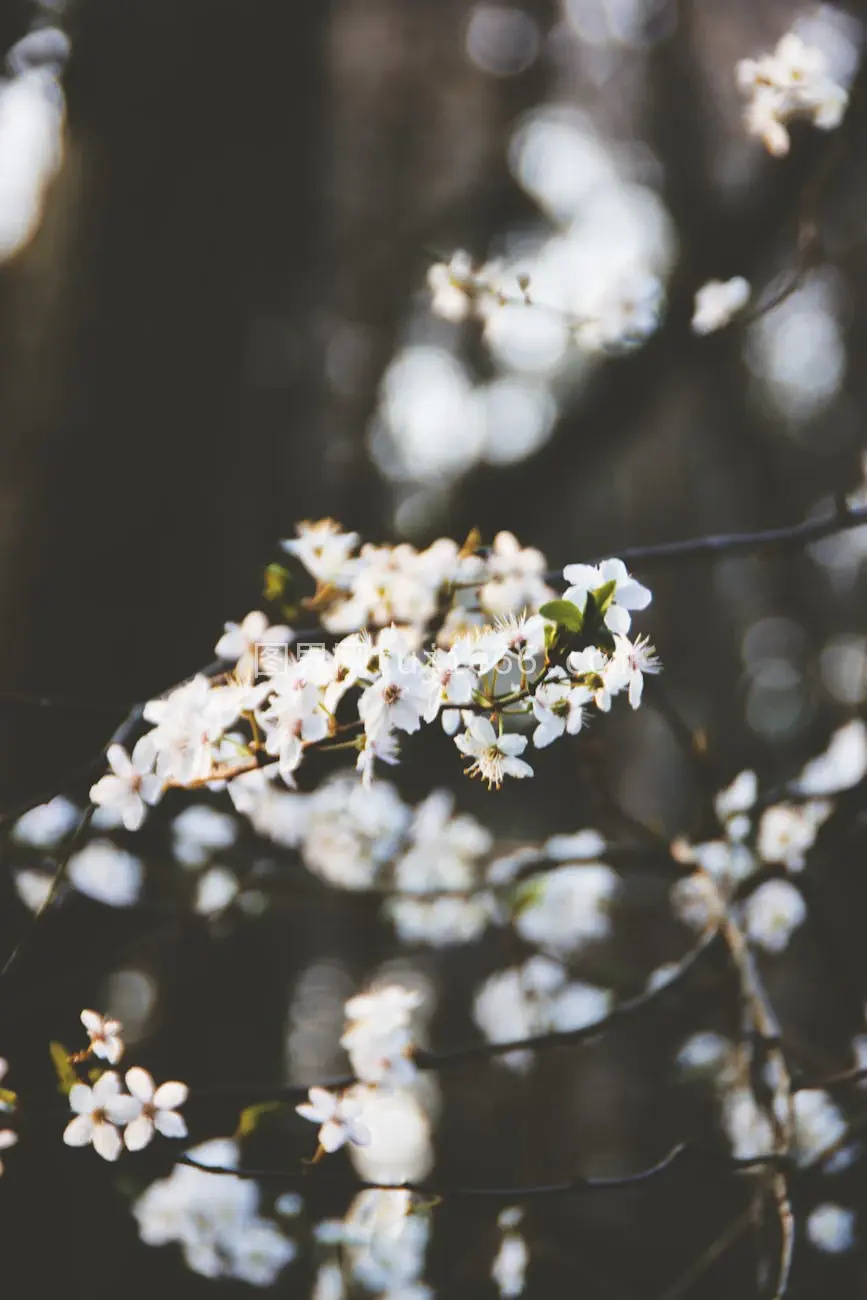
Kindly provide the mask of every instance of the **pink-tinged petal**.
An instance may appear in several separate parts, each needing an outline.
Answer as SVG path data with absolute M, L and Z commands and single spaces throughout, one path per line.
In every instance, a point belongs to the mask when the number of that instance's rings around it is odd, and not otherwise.
M 142 1104 L 135 1096 L 118 1096 L 108 1100 L 105 1105 L 105 1112 L 111 1122 L 122 1126 L 135 1120 L 141 1112 Z
M 368 1126 L 361 1121 L 357 1120 L 350 1125 L 348 1132 L 349 1139 L 357 1146 L 366 1146 L 370 1144 L 372 1140 L 372 1135 Z
M 168 1081 L 158 1088 L 154 1096 L 154 1103 L 159 1109 L 172 1110 L 184 1104 L 188 1097 L 189 1091 L 187 1085 L 176 1081 Z
M 328 1121 L 321 1128 L 318 1136 L 320 1144 L 327 1152 L 332 1153 L 344 1145 L 347 1135 L 344 1126 L 333 1121 Z
M 116 1161 L 122 1152 L 122 1142 L 119 1132 L 112 1124 L 100 1123 L 95 1126 L 92 1139 L 92 1143 L 95 1150 L 102 1158 L 108 1161 Z
M 158 1131 L 167 1138 L 183 1138 L 187 1136 L 187 1127 L 183 1117 L 173 1110 L 158 1110 L 154 1117 L 154 1123 Z
M 129 1092 L 143 1103 L 148 1104 L 154 1099 L 154 1081 L 149 1072 L 140 1067 L 133 1067 L 126 1072 L 125 1079 Z
M 93 1086 L 93 1101 L 96 1107 L 103 1106 L 121 1092 L 121 1082 L 118 1074 L 113 1071 L 108 1071 L 101 1075 Z
M 77 1115 L 89 1115 L 94 1108 L 93 1093 L 92 1088 L 85 1084 L 77 1083 L 70 1088 L 69 1099 L 71 1108 Z
M 101 1015 L 91 1010 L 83 1010 L 80 1017 L 82 1024 L 89 1033 L 101 1033 L 103 1029 L 103 1019 Z
M 63 1134 L 63 1140 L 65 1144 L 75 1147 L 80 1147 L 88 1145 L 93 1137 L 94 1125 L 90 1115 L 80 1114 L 68 1123 Z
M 135 1151 L 143 1149 L 151 1140 L 154 1130 L 154 1126 L 150 1118 L 145 1115 L 141 1115 L 130 1123 L 125 1129 L 124 1142 L 128 1150 Z
M 11 1130 L 2 1130 L 0 1133 L 0 1149 L 7 1149 L 17 1143 L 18 1139 L 18 1134 Z

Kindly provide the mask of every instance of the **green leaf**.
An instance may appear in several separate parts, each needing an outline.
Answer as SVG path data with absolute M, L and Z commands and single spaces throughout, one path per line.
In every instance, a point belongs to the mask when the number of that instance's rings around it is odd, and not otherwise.
M 73 1067 L 70 1062 L 68 1050 L 60 1043 L 52 1040 L 49 1045 L 50 1056 L 58 1079 L 58 1090 L 64 1095 L 68 1095 L 72 1088 L 79 1080 Z
M 249 1136 L 254 1133 L 264 1115 L 280 1109 L 283 1103 L 275 1100 L 254 1104 L 243 1109 L 240 1114 L 237 1128 L 234 1135 L 236 1139 L 241 1139 Z
M 555 599 L 540 607 L 539 614 L 574 633 L 580 633 L 583 627 L 584 618 L 581 610 L 571 602 L 561 599 Z
M 596 606 L 600 613 L 604 613 L 610 604 L 616 588 L 616 580 L 611 580 L 600 587 L 594 590 L 593 595 Z
M 276 563 L 267 565 L 264 576 L 264 586 L 263 593 L 266 600 L 270 602 L 277 602 L 283 597 L 290 579 L 290 574 L 284 567 Z
M 545 892 L 545 878 L 540 875 L 518 885 L 512 897 L 513 915 L 518 916 L 523 912 L 541 902 Z

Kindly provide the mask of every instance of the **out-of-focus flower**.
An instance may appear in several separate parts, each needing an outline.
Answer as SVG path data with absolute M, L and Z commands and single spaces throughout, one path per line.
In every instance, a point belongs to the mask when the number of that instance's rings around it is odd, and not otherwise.
M 705 335 L 723 328 L 746 304 L 750 296 L 750 284 L 743 276 L 736 276 L 724 282 L 713 280 L 707 282 L 696 292 L 694 310 L 691 324 L 693 332 L 700 335 Z
M 807 45 L 792 31 L 781 38 L 774 52 L 755 59 L 743 59 L 736 65 L 736 80 L 741 91 L 750 97 L 744 114 L 748 132 L 760 136 L 771 155 L 782 156 L 788 153 L 791 144 L 786 124 L 796 118 L 806 118 L 822 130 L 834 129 L 842 121 L 848 102 L 847 91 L 829 75 L 826 57 L 818 48 Z

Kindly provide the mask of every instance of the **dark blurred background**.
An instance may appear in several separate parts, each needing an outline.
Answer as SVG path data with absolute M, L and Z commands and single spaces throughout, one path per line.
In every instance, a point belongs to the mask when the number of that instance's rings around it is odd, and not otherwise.
M 688 535 L 796 523 L 863 485 L 867 316 L 867 97 L 856 73 L 844 127 L 828 134 L 796 125 L 789 157 L 773 160 L 744 132 L 733 70 L 737 59 L 769 49 L 799 19 L 854 70 L 863 36 L 861 5 L 812 7 L 789 0 L 245 0 L 70 0 L 65 8 L 8 0 L 0 15 L 0 42 L 13 56 L 0 92 L 0 539 L 0 793 L 8 812 L 54 788 L 92 756 L 130 707 L 207 663 L 224 622 L 260 605 L 263 570 L 296 520 L 329 514 L 372 540 L 429 540 L 508 528 L 559 564 Z M 104 1004 L 113 971 L 145 968 L 159 996 L 138 1052 L 152 1070 L 198 1083 L 283 1079 L 287 1009 L 310 968 L 339 970 L 338 1001 L 401 949 L 365 901 L 316 891 L 258 921 L 213 926 L 170 903 L 170 883 L 149 905 L 120 912 L 74 896 L 45 920 L 4 986 L 0 1028 L 12 1086 L 55 1105 L 45 1039 L 74 1040 L 79 1008 Z M 773 784 L 794 773 L 867 698 L 864 529 L 801 553 L 638 570 L 655 594 L 646 624 L 664 660 L 666 690 L 690 726 L 704 731 L 719 786 L 748 765 Z M 734 1014 L 713 961 L 650 1020 L 575 1054 L 554 1054 L 525 1079 L 488 1066 L 450 1078 L 437 1137 L 438 1171 L 470 1182 L 562 1177 L 565 1130 L 575 1168 L 603 1174 L 652 1162 L 705 1113 L 670 1084 L 670 1055 L 688 1033 Z M 118 1171 L 61 1146 L 62 1111 L 9 1155 L 0 1190 L 10 1292 L 151 1295 L 156 1285 L 188 1297 L 249 1289 L 192 1275 L 173 1250 L 140 1246 L 128 1197 L 171 1165 L 164 1149 Z M 749 1198 L 732 1180 L 685 1169 L 649 1188 L 531 1212 L 532 1296 L 661 1298 Z M 539 299 L 549 276 L 575 279 L 575 310 L 626 267 L 658 278 L 667 304 L 652 337 L 626 355 L 586 357 L 551 330 L 506 330 L 487 347 L 472 324 L 453 326 L 430 314 L 426 267 L 461 246 L 478 258 L 535 258 Z M 854 801 L 820 846 L 819 883 L 832 879 L 823 915 L 849 981 L 844 999 L 818 949 L 799 957 L 809 974 L 778 979 L 780 1004 L 822 1027 L 816 1063 L 842 1069 L 863 1002 L 863 827 Z M 608 790 L 628 812 L 673 834 L 690 827 L 698 789 L 663 716 L 652 709 L 614 719 L 587 743 Z M 581 757 L 539 761 L 539 778 L 498 801 L 458 780 L 453 756 L 437 746 L 415 752 L 397 779 L 407 799 L 445 783 L 502 835 L 529 836 L 576 828 L 601 814 Z M 436 1213 L 429 1279 L 443 1297 L 491 1295 L 492 1212 L 445 1205 Z M 473 1033 L 461 991 L 515 954 L 494 942 L 482 951 L 410 954 L 442 994 L 431 1037 L 444 1046 Z M 792 287 L 772 312 L 702 340 L 688 329 L 697 286 L 738 274 L 750 279 L 758 303 Z M 793 1295 L 864 1295 L 864 1258 L 827 1259 L 804 1250 Z M 679 1295 L 758 1295 L 750 1237 L 740 1239 Z M 624 991 L 685 946 L 684 936 L 658 952 L 636 913 L 629 922 Z M 238 1106 L 206 1102 L 190 1112 L 194 1138 L 233 1131 Z M 28 918 L 10 883 L 18 849 L 8 849 L 2 926 L 6 953 Z M 169 850 L 157 818 L 147 841 L 148 869 L 166 882 Z M 312 1265 L 298 1261 L 276 1283 L 285 1295 L 309 1295 Z M 848 1173 L 849 1204 L 863 1196 L 863 1170 Z M 310 1214 L 340 1213 L 340 1193 Z M 66 699 L 59 710 L 17 697 Z

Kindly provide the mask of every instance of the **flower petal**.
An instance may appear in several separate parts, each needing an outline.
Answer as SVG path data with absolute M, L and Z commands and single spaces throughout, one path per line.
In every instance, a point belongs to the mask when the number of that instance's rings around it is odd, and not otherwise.
M 94 1124 L 89 1114 L 79 1114 L 68 1123 L 63 1134 L 63 1140 L 65 1144 L 75 1147 L 87 1146 L 91 1141 L 94 1130 Z
M 158 1110 L 154 1117 L 154 1123 L 157 1130 L 164 1136 L 171 1138 L 183 1138 L 187 1136 L 187 1127 L 183 1117 L 173 1110 Z
M 103 1029 L 103 1017 L 97 1013 L 91 1010 L 82 1010 L 80 1017 L 81 1021 L 85 1028 L 90 1033 L 102 1033 Z
M 141 1067 L 132 1067 L 126 1072 L 125 1079 L 129 1092 L 141 1102 L 147 1104 L 154 1100 L 154 1081 L 150 1073 Z
M 318 1137 L 321 1145 L 326 1151 L 330 1153 L 335 1151 L 344 1145 L 347 1135 L 345 1127 L 333 1121 L 327 1121 L 320 1129 Z
M 105 1112 L 111 1122 L 120 1125 L 129 1124 L 138 1117 L 142 1109 L 142 1104 L 136 1097 L 123 1095 L 111 1098 L 105 1103 Z
M 184 1104 L 190 1092 L 186 1084 L 176 1081 L 168 1081 L 157 1089 L 153 1099 L 156 1107 L 166 1110 L 173 1110 Z
M 154 1124 L 148 1115 L 141 1115 L 126 1126 L 124 1137 L 124 1142 L 128 1150 L 135 1151 L 143 1149 L 152 1139 L 154 1131 Z
M 105 1123 L 100 1123 L 95 1126 L 92 1139 L 93 1147 L 102 1158 L 109 1161 L 116 1161 L 121 1153 L 122 1145 L 120 1134 L 113 1124 Z
M 70 1088 L 69 1099 L 71 1109 L 79 1115 L 88 1115 L 94 1108 L 92 1087 L 78 1082 Z

